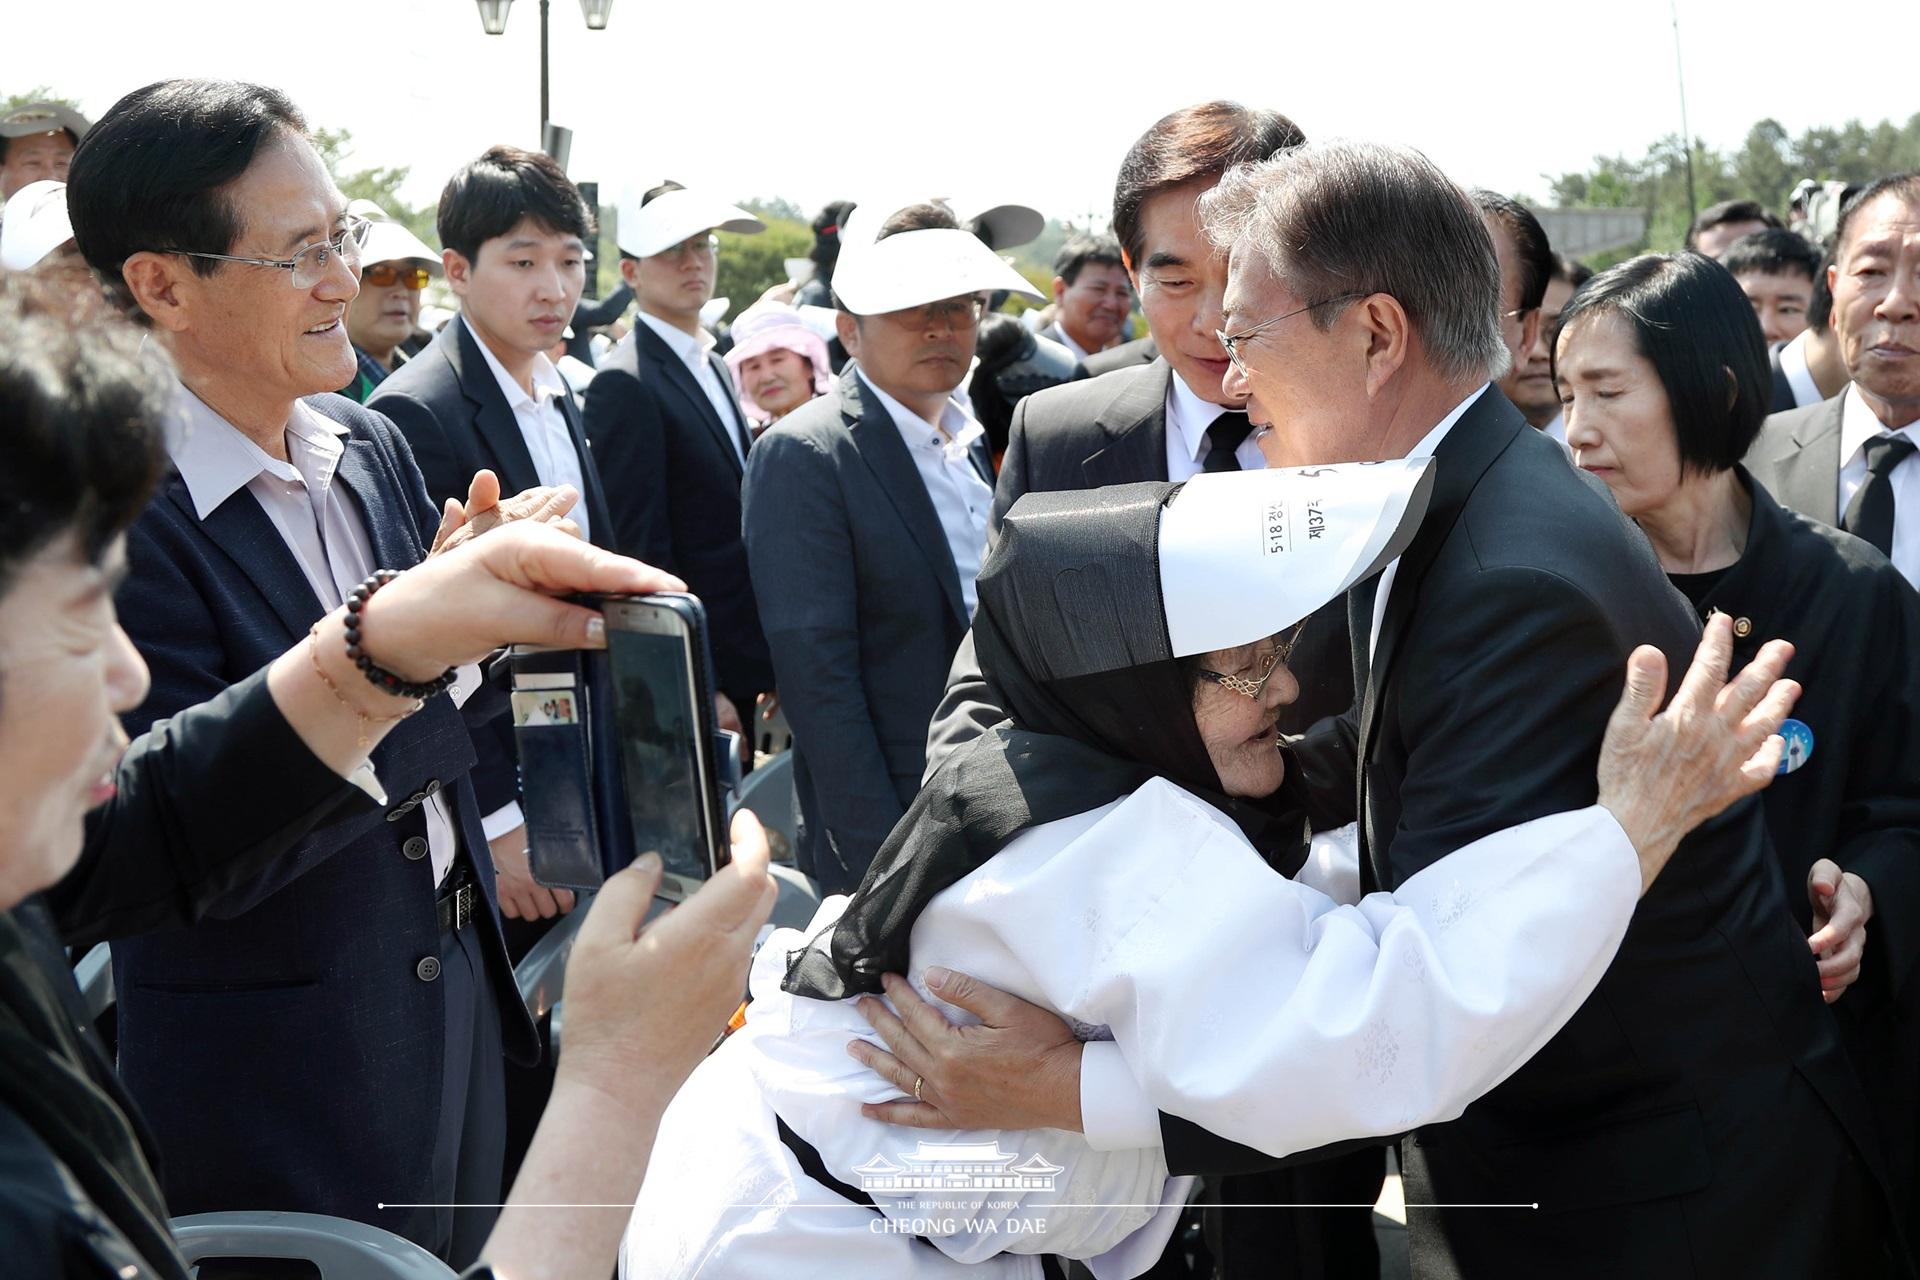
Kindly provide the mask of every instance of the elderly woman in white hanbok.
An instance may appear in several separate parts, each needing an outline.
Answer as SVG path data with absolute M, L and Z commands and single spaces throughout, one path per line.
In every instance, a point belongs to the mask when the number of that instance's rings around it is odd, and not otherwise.
M 1080 493 L 1028 495 L 1012 509 L 980 582 L 975 645 L 1010 719 L 948 760 L 895 829 L 854 898 L 829 898 L 806 932 L 776 931 L 758 953 L 745 1025 L 697 1071 L 666 1113 L 622 1250 L 623 1277 L 1044 1276 L 1042 1254 L 1084 1259 L 1101 1280 L 1139 1275 L 1161 1255 L 1192 1180 L 1169 1177 L 1153 1114 L 1163 1110 L 1276 1157 L 1449 1119 L 1506 1077 L 1552 1036 L 1594 988 L 1620 943 L 1637 899 L 1686 829 L 1760 783 L 1778 739 L 1698 796 L 1655 779 L 1601 786 L 1601 804 L 1536 820 L 1478 841 L 1388 893 L 1358 897 L 1351 853 L 1323 837 L 1299 879 L 1282 877 L 1266 861 L 1299 826 L 1265 804 L 1283 778 L 1274 720 L 1298 689 L 1286 667 L 1289 627 L 1397 555 L 1425 508 L 1426 461 L 1217 476 Z M 923 978 L 935 966 L 957 969 L 1059 1014 L 1085 1042 L 1082 1078 L 1125 1071 L 1149 1109 L 1100 1126 L 1142 1140 L 1110 1150 L 1065 1129 L 927 1134 L 864 1117 L 861 1105 L 899 1098 L 900 1088 L 849 1055 L 850 1040 L 879 1041 L 852 1001 L 898 971 L 954 1022 L 978 1020 L 932 995 Z M 1786 714 L 1778 688 L 1744 725 L 1743 756 Z

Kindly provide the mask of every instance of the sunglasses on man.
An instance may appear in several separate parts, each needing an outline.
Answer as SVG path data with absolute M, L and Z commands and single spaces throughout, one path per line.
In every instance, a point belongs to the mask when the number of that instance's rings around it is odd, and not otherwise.
M 426 289 L 430 277 L 428 269 L 420 266 L 403 266 L 392 263 L 377 263 L 364 268 L 362 274 L 362 285 L 385 289 L 399 283 L 412 292 Z

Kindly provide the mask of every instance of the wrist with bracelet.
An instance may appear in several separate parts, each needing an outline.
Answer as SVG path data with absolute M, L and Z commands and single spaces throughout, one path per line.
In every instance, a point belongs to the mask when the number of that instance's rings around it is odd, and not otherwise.
M 421 682 L 409 681 L 379 665 L 366 653 L 363 643 L 364 610 L 372 595 L 401 575 L 397 571 L 384 569 L 375 572 L 353 589 L 345 603 L 345 635 L 347 656 L 371 684 L 386 694 L 422 702 L 446 691 L 455 682 L 457 670 L 450 667 L 437 677 Z

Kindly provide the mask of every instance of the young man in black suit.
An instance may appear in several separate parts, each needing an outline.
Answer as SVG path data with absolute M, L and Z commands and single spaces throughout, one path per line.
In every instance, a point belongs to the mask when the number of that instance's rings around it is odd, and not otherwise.
M 648 191 L 637 207 L 624 211 L 618 227 L 623 275 L 639 302 L 633 329 L 603 360 L 585 398 L 586 429 L 608 489 L 616 549 L 676 573 L 705 604 L 715 670 L 718 720 L 722 728 L 742 729 L 760 695 L 774 691 L 774 675 L 753 597 L 741 535 L 741 482 L 752 440 L 731 376 L 699 314 L 715 290 L 717 230 L 751 234 L 765 228 L 756 217 L 725 202 L 668 181 Z
M 368 399 L 368 408 L 389 417 L 407 438 L 433 501 L 465 500 L 476 471 L 492 469 L 506 494 L 543 486 L 569 485 L 581 495 L 569 515 L 584 537 L 611 548 L 611 520 L 573 396 L 545 352 L 558 341 L 584 289 L 586 245 L 595 235 L 591 215 L 580 193 L 550 156 L 499 145 L 454 173 L 443 190 L 436 218 L 446 277 L 463 308 L 430 345 L 383 380 Z M 510 919 L 545 920 L 571 909 L 573 894 L 538 885 L 529 872 L 510 717 L 502 715 L 476 735 L 482 761 L 475 775 L 493 859 L 501 874 L 501 908 Z M 516 951 L 534 940 L 516 937 Z

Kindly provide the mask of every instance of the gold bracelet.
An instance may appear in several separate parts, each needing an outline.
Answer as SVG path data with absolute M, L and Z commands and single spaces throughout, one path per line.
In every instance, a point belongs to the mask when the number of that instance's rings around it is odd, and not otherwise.
M 416 700 L 398 714 L 387 716 L 371 716 L 347 698 L 337 684 L 322 668 L 319 653 L 318 629 L 320 624 L 316 623 L 309 630 L 309 652 L 314 671 L 339 703 L 354 713 L 359 722 L 359 735 L 355 746 L 362 751 L 370 751 L 372 746 L 369 731 L 371 725 L 396 723 L 420 710 L 424 704 Z

